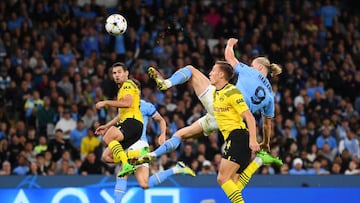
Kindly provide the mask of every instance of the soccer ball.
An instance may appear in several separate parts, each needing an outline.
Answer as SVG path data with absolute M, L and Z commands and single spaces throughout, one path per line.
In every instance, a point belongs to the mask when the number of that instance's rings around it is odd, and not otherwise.
M 111 35 L 116 36 L 116 35 L 120 35 L 124 34 L 127 28 L 127 21 L 122 15 L 118 14 L 112 14 L 106 19 L 105 28 L 107 32 Z

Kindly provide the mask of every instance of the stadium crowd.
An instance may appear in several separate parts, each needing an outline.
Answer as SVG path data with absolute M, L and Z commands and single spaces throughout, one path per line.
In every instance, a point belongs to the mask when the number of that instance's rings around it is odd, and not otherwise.
M 282 65 L 283 73 L 272 79 L 274 97 L 276 102 L 274 124 L 271 140 L 271 153 L 284 161 L 284 165 L 279 168 L 271 165 L 262 167 L 258 174 L 360 174 L 360 17 L 358 1 L 318 0 L 313 1 L 257 0 L 198 1 L 152 0 L 121 1 L 114 7 L 106 7 L 93 1 L 81 4 L 76 0 L 5 0 L 0 2 L 0 149 L 1 175 L 114 174 L 114 168 L 101 162 L 101 154 L 104 148 L 100 136 L 94 134 L 95 128 L 116 116 L 116 109 L 110 108 L 95 109 L 95 103 L 108 98 L 114 98 L 117 88 L 108 69 L 114 62 L 122 61 L 130 68 L 132 76 L 142 83 L 142 98 L 153 103 L 168 123 L 167 136 L 171 136 L 176 130 L 190 124 L 203 115 L 205 111 L 189 85 L 185 84 L 163 91 L 158 91 L 155 84 L 147 75 L 148 66 L 157 67 L 166 77 L 187 64 L 191 64 L 208 74 L 215 60 L 224 60 L 224 48 L 229 37 L 236 37 L 240 43 L 234 49 L 239 60 L 249 65 L 253 56 L 266 55 L 271 61 Z M 151 164 L 151 173 L 170 168 L 180 159 L 200 174 L 215 174 L 220 161 L 223 141 L 217 132 L 210 135 L 184 141 L 178 150 L 163 156 Z M 128 20 L 128 29 L 124 35 L 114 37 L 107 34 L 104 28 L 104 21 L 110 13 L 120 13 Z M 158 146 L 156 136 L 161 133 L 155 122 L 150 122 L 147 129 L 152 150 Z M 258 118 L 258 129 L 261 129 L 261 119 Z M 262 137 L 262 131 L 258 130 L 258 137 Z

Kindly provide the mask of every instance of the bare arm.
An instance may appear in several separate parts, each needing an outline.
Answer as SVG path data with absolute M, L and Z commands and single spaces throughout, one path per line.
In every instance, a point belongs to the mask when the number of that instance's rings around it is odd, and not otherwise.
M 158 138 L 159 143 L 160 145 L 165 141 L 166 137 L 166 122 L 164 118 L 157 112 L 156 112 L 154 116 L 152 118 L 157 122 L 159 122 L 160 126 L 160 128 L 161 132 Z
M 233 47 L 234 49 L 235 44 L 239 41 L 238 40 L 234 38 L 230 38 L 227 42 L 226 48 L 225 49 L 225 53 L 224 53 L 226 61 L 231 64 L 232 67 L 234 68 L 236 64 L 240 63 L 239 62 L 236 58 L 234 52 Z
M 263 116 L 263 122 L 264 120 L 263 127 L 263 136 L 262 147 L 269 152 L 270 150 L 270 141 L 272 129 L 272 118 L 267 117 Z
M 101 101 L 96 103 L 96 108 L 99 109 L 107 105 L 110 106 L 118 108 L 126 108 L 130 107 L 133 102 L 133 98 L 132 95 L 128 94 L 130 95 L 126 95 L 119 100 L 109 100 Z
M 120 119 L 120 118 L 118 115 L 116 116 L 110 121 L 104 125 L 99 126 L 95 131 L 95 134 L 100 135 L 104 135 L 106 132 L 110 127 L 115 125 Z
M 116 115 L 112 120 L 105 124 L 106 127 L 110 127 L 113 126 L 120 121 L 120 119 L 119 115 Z
M 247 110 L 243 112 L 241 116 L 246 120 L 246 123 L 249 130 L 250 140 L 249 147 L 250 147 L 252 151 L 259 151 L 260 147 L 257 141 L 256 130 L 256 124 L 255 119 L 250 110 Z

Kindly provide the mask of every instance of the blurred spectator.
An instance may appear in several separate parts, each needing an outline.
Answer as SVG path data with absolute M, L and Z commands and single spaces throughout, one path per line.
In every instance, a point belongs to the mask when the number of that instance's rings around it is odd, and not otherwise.
M 44 175 L 48 175 L 48 169 L 45 164 L 45 158 L 44 153 L 39 153 L 41 154 L 37 154 L 36 157 L 36 162 L 38 166 L 39 174 Z
M 8 124 L 6 122 L 0 121 L 0 139 L 7 139 L 8 137 L 8 133 L 7 135 L 8 131 Z
M 39 167 L 37 162 L 35 161 L 31 161 L 30 164 L 29 171 L 25 174 L 28 175 L 46 175 L 44 174 L 43 174 Z
M 12 171 L 11 164 L 10 162 L 5 160 L 5 161 L 2 162 L 2 167 L 0 171 L 0 175 L 12 175 Z
M 39 133 L 42 134 L 46 134 L 48 133 L 47 129 L 49 128 L 48 126 L 53 129 L 55 116 L 55 111 L 53 107 L 51 105 L 51 101 L 49 97 L 44 97 L 44 105 L 38 110 L 36 119 L 37 121 L 37 128 L 39 129 Z
M 63 117 L 60 118 L 58 122 L 57 122 L 55 126 L 55 130 L 60 129 L 62 130 L 63 134 L 62 138 L 68 140 L 70 139 L 70 132 L 76 128 L 76 121 L 72 118 L 71 117 L 70 111 L 69 109 L 65 109 L 64 112 Z
M 192 145 L 189 143 L 185 143 L 185 145 L 183 151 L 179 157 L 179 160 L 184 162 L 185 164 L 189 166 L 190 164 L 191 166 L 191 162 L 195 159 L 195 155 L 193 151 Z
M 26 175 L 28 173 L 29 169 L 29 162 L 26 158 L 25 156 L 25 152 L 23 151 L 21 151 L 17 156 L 17 158 L 15 166 L 13 168 L 13 174 L 16 175 Z
M 299 158 L 295 158 L 293 161 L 292 165 L 293 167 L 289 170 L 289 174 L 292 175 L 303 175 L 307 174 L 307 172 L 304 168 L 303 170 L 303 161 Z
M 48 142 L 46 136 L 43 135 L 39 136 L 37 144 L 38 143 L 34 148 L 33 151 L 35 154 L 45 153 L 43 152 L 47 151 L 48 147 Z
M 307 174 L 312 175 L 324 175 L 329 174 L 329 171 L 328 171 L 321 167 L 321 164 L 319 160 L 314 160 L 312 168 L 308 169 Z
M 344 174 L 347 175 L 356 175 L 360 174 L 360 169 L 358 165 L 355 161 L 350 161 L 348 168 L 346 169 Z
M 325 128 L 322 129 L 322 133 L 318 136 L 316 140 L 316 144 L 318 148 L 319 149 L 323 149 L 323 148 L 325 144 L 329 144 L 331 150 L 336 150 L 337 148 L 337 142 L 335 138 L 330 134 L 330 129 L 325 127 Z
M 69 150 L 64 150 L 61 155 L 61 157 L 60 159 L 56 161 L 56 165 L 55 174 L 60 174 L 64 175 L 67 174 L 69 165 L 70 166 L 75 166 L 75 162 L 73 160 L 71 156 L 71 154 Z
M 33 150 L 34 147 L 32 142 L 28 141 L 26 141 L 24 148 L 24 152 L 26 159 L 30 162 L 36 161 L 36 155 Z
M 204 175 L 215 175 L 216 173 L 216 172 L 214 168 L 214 167 L 209 160 L 204 160 L 202 163 L 201 171 L 197 174 L 201 175 L 199 174 Z
M 285 175 L 289 174 L 289 166 L 287 164 L 283 164 L 280 168 L 280 174 Z
M 356 135 L 352 130 L 348 130 L 346 133 L 346 137 L 344 139 L 340 140 L 338 150 L 339 148 L 339 153 L 342 153 L 345 148 L 348 149 L 349 152 L 352 157 L 360 159 L 360 146 L 359 141 L 356 137 Z
M 6 67 L 1 67 L 0 70 L 0 92 L 3 93 L 4 93 L 6 89 L 10 87 L 11 79 L 12 78 L 8 75 L 8 71 Z
M 337 153 L 337 148 L 333 148 L 333 150 L 328 142 L 326 142 L 320 150 L 319 148 L 318 155 L 318 156 L 321 155 L 331 161 L 331 162 L 334 161 L 335 158 L 338 152 Z
M 56 167 L 56 163 L 53 159 L 53 157 L 52 152 L 47 150 L 47 151 L 44 152 L 44 165 L 45 169 L 43 170 L 47 171 L 47 174 L 50 175 L 54 175 L 55 173 Z
M 48 149 L 52 154 L 52 160 L 56 162 L 57 161 L 60 159 L 64 151 L 68 150 L 72 153 L 73 152 L 73 148 L 69 140 L 65 140 L 63 137 L 63 132 L 61 129 L 57 129 L 55 132 L 55 138 L 50 140 L 49 142 Z
M 96 159 L 96 155 L 92 152 L 90 152 L 86 157 L 81 166 L 79 170 L 79 174 L 85 175 L 96 174 L 102 174 L 109 175 L 109 173 L 106 166 L 103 162 L 101 162 Z
M 24 147 L 20 142 L 20 137 L 16 134 L 10 135 L 11 136 L 10 140 L 11 139 L 10 143 L 8 147 L 9 159 L 12 164 L 14 164 L 18 158 L 17 157 L 24 148 Z
M 92 127 L 94 123 L 94 122 L 98 120 L 98 117 L 96 113 L 95 113 L 93 108 L 89 107 L 86 110 L 85 114 L 80 118 L 84 121 L 84 127 L 87 129 L 93 128 Z
M 340 164 L 336 162 L 334 162 L 331 168 L 331 170 L 330 174 L 334 175 L 338 175 L 341 174 L 341 164 Z
M 70 141 L 73 145 L 77 152 L 78 153 L 80 153 L 80 148 L 82 140 L 87 134 L 88 130 L 84 125 L 84 121 L 81 119 L 80 119 L 77 121 L 76 128 L 71 131 L 70 134 Z
M 98 138 L 94 135 L 95 130 L 93 127 L 87 130 L 87 134 L 86 136 L 82 138 L 81 143 L 80 149 L 81 159 L 82 160 L 90 153 L 94 153 L 95 149 L 99 146 L 100 143 Z
M 34 90 L 29 98 L 26 99 L 24 107 L 25 111 L 25 116 L 27 123 L 28 126 L 35 126 L 36 116 L 37 118 L 37 113 L 44 105 L 44 101 L 40 98 L 40 94 L 39 91 L 35 90 Z
M 57 81 L 57 86 L 65 93 L 66 97 L 68 97 L 73 93 L 74 87 L 73 83 L 70 81 L 70 77 L 68 73 L 64 72 L 66 73 L 62 74 L 61 80 L 58 83 Z

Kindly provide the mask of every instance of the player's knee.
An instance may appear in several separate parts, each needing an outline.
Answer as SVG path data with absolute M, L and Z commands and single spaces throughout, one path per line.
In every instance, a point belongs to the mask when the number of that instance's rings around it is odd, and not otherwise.
M 228 177 L 220 173 L 218 173 L 217 180 L 217 181 L 220 186 L 224 184 L 228 179 Z
M 179 133 L 178 134 L 174 134 L 174 136 L 178 137 L 179 139 L 183 141 L 183 140 L 187 139 L 185 138 L 185 134 Z
M 102 157 L 103 162 L 107 163 L 111 163 L 112 161 L 112 159 L 108 156 L 110 155 L 108 155 L 104 153 L 103 152 L 101 159 Z
M 192 71 L 193 73 L 196 68 L 192 65 L 187 65 L 186 67 Z

